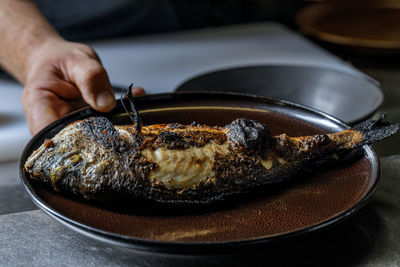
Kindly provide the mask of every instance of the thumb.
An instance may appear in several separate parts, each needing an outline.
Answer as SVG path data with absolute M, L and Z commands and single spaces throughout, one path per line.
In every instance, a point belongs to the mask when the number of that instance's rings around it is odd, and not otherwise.
M 116 103 L 114 93 L 107 74 L 104 68 L 99 61 L 92 59 L 87 59 L 87 60 L 76 63 L 72 68 L 70 75 L 70 79 L 78 88 L 81 93 L 83 100 L 91 106 L 98 111 L 103 112 L 109 111 L 114 107 Z

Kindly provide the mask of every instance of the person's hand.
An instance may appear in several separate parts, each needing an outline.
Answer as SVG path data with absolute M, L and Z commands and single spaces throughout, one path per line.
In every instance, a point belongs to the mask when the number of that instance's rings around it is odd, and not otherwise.
M 34 52 L 28 61 L 25 86 L 22 96 L 22 103 L 31 134 L 35 134 L 47 125 L 77 108 L 81 107 L 88 104 L 98 111 L 105 112 L 110 111 L 115 105 L 115 99 L 113 90 L 109 81 L 108 76 L 99 59 L 95 51 L 88 46 L 82 44 L 69 42 L 62 40 L 56 40 L 42 45 L 39 50 Z M 135 86 L 132 90 L 132 95 L 144 95 L 143 89 Z

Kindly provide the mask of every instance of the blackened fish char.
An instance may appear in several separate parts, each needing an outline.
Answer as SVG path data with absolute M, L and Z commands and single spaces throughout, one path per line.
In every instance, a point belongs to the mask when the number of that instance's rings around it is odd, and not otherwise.
M 399 129 L 399 125 L 386 123 L 383 116 L 377 120 L 368 120 L 353 128 L 336 133 L 297 137 L 290 137 L 285 134 L 272 136 L 266 126 L 256 121 L 240 118 L 225 127 L 212 127 L 198 124 L 184 125 L 176 123 L 143 126 L 138 133 L 132 125 L 114 126 L 106 117 L 93 117 L 73 122 L 57 134 L 51 139 L 47 139 L 26 161 L 24 168 L 31 178 L 48 184 L 57 191 L 82 196 L 87 199 L 103 200 L 123 196 L 134 199 L 144 199 L 164 203 L 209 203 L 225 199 L 231 195 L 247 191 L 256 187 L 279 183 L 288 179 L 306 164 L 344 150 L 350 150 L 379 141 L 392 135 Z

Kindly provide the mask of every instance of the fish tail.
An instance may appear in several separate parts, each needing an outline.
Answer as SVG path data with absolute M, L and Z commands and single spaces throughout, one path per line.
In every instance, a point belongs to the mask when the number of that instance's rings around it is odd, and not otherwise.
M 359 144 L 359 146 L 371 144 L 380 141 L 389 137 L 394 134 L 398 131 L 400 127 L 400 123 L 392 124 L 386 121 L 386 114 L 382 114 L 379 119 L 369 119 L 353 127 L 353 129 L 359 131 L 363 135 L 363 139 Z

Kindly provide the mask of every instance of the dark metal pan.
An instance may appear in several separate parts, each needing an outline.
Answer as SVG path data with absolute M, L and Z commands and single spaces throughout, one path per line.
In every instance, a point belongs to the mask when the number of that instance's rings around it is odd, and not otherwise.
M 322 68 L 301 66 L 287 66 L 271 65 L 269 66 L 253 66 L 228 69 L 212 72 L 195 77 L 184 82 L 177 87 L 176 91 L 213 91 L 234 92 L 257 95 L 286 100 L 308 106 L 322 111 L 340 119 L 347 123 L 353 123 L 369 116 L 376 111 L 383 101 L 383 96 L 378 82 L 366 76 L 358 76 Z
M 161 214 L 149 210 L 148 214 L 137 213 L 134 203 L 129 203 L 130 210 L 122 210 L 117 206 L 104 207 L 60 194 L 32 181 L 24 171 L 23 166 L 27 158 L 46 138 L 50 138 L 72 121 L 100 114 L 86 108 L 71 114 L 55 122 L 33 137 L 22 154 L 20 161 L 20 175 L 23 184 L 36 205 L 46 213 L 68 227 L 89 237 L 142 252 L 176 254 L 213 254 L 237 252 L 296 237 L 331 226 L 349 217 L 363 206 L 375 190 L 379 175 L 379 163 L 375 152 L 368 146 L 363 147 L 364 156 L 342 165 L 330 168 L 325 168 L 308 175 L 304 181 L 291 185 L 283 190 L 263 195 L 254 199 L 218 208 L 212 206 L 201 212 Z M 267 124 L 272 134 L 286 133 L 293 136 L 340 131 L 348 126 L 326 114 L 301 106 L 282 101 L 244 95 L 213 93 L 177 93 L 173 94 L 150 95 L 136 98 L 136 103 L 144 124 L 179 122 L 187 124 L 193 121 L 222 126 L 239 117 L 246 117 Z M 126 124 L 131 122 L 119 102 L 116 109 L 110 113 L 102 114 L 118 124 Z

